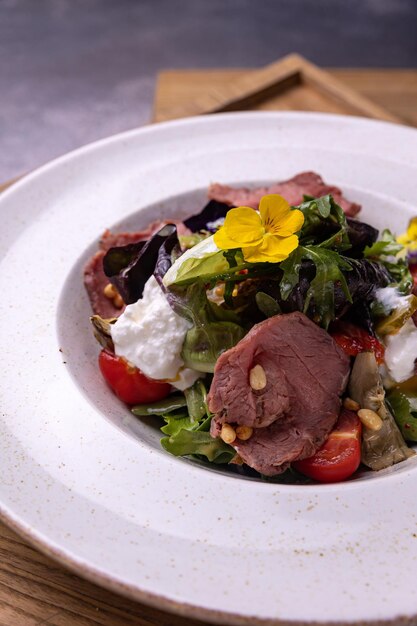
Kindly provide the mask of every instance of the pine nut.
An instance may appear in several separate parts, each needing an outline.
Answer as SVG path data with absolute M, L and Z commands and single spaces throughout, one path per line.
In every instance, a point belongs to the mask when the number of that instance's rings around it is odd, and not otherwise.
M 228 462 L 231 464 L 239 465 L 243 465 L 244 462 L 243 461 L 241 457 L 237 454 Z
M 381 429 L 383 422 L 379 415 L 375 411 L 368 409 L 360 409 L 357 414 L 363 425 L 370 430 L 377 431 Z
M 236 434 L 239 439 L 243 441 L 247 440 L 252 436 L 253 432 L 253 428 L 248 426 L 243 425 L 236 427 Z
M 348 397 L 346 397 L 343 402 L 343 405 L 345 409 L 356 412 L 360 409 L 360 407 L 359 403 Z
M 266 387 L 267 382 L 266 377 L 265 371 L 261 365 L 257 364 L 250 371 L 249 375 L 249 379 L 250 387 L 254 390 L 261 390 Z
M 104 294 L 107 298 L 112 299 L 117 295 L 118 295 L 116 290 L 114 286 L 110 283 L 109 283 L 104 287 L 103 292 Z
M 116 308 L 122 308 L 124 304 L 124 302 L 120 294 L 117 294 L 113 299 L 113 303 Z
M 230 444 L 234 442 L 236 438 L 236 433 L 232 426 L 226 423 L 222 425 L 222 426 L 220 434 L 220 437 L 225 443 Z

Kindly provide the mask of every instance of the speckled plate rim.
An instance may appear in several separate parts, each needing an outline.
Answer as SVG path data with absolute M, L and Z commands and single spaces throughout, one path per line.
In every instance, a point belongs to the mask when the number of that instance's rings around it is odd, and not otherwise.
M 103 572 L 90 567 L 84 563 L 65 555 L 61 549 L 51 546 L 46 537 L 40 537 L 31 530 L 26 528 L 6 512 L 0 508 L 0 520 L 43 554 L 51 558 L 62 565 L 70 571 L 95 584 L 127 598 L 168 613 L 172 613 L 190 619 L 197 619 L 215 624 L 235 626 L 350 626 L 358 626 L 415 626 L 417 616 L 398 616 L 393 619 L 381 619 L 356 622 L 340 620 L 334 621 L 298 620 L 259 618 L 255 616 L 245 616 L 217 610 L 208 610 L 183 602 L 174 602 L 163 596 L 143 592 L 139 589 L 121 582 L 110 576 L 106 576 Z
M 417 145 L 416 131 L 392 125 L 364 120 L 334 116 L 301 114 L 280 114 L 236 114 L 214 118 L 201 118 L 170 123 L 158 126 L 158 130 L 146 129 L 129 133 L 94 144 L 64 157 L 34 173 L 3 194 L 0 206 L 7 205 L 7 200 L 21 189 L 31 185 L 40 176 L 57 166 L 105 146 L 113 142 L 128 142 L 132 137 L 143 136 L 148 133 L 164 132 L 164 127 L 168 129 L 179 129 L 180 138 L 184 139 L 182 131 L 192 129 L 198 132 L 207 125 L 211 126 L 210 133 L 217 124 L 221 125 L 227 118 L 227 125 L 240 125 L 240 132 L 244 132 L 241 125 L 257 125 L 257 119 L 261 124 L 279 122 L 291 125 L 295 122 L 322 125 L 337 123 L 338 128 L 360 131 L 362 138 L 368 133 L 369 138 L 378 133 L 378 141 L 388 141 L 395 139 L 398 148 L 391 151 L 389 161 L 405 168 L 414 167 L 409 151 Z M 256 616 L 233 614 L 228 611 L 215 611 L 183 602 L 175 602 L 166 597 L 150 593 L 135 586 L 124 584 L 114 576 L 108 576 L 102 570 L 91 567 L 80 559 L 73 558 L 71 550 L 67 551 L 60 546 L 56 547 L 54 542 L 34 528 L 29 528 L 22 518 L 17 518 L 7 506 L 2 508 L 2 513 L 6 521 L 33 543 L 52 556 L 87 578 L 144 602 L 186 615 L 217 621 L 227 621 L 231 623 L 269 623 L 280 624 L 288 622 L 288 618 L 260 618 Z M 414 475 L 414 467 L 399 478 L 395 473 L 385 484 L 400 490 L 408 475 Z M 367 620 L 368 623 L 388 623 L 381 615 L 382 619 Z M 345 493 L 357 492 L 357 486 L 351 484 Z M 284 496 L 289 491 L 281 487 L 273 489 Z M 334 493 L 334 487 L 322 489 L 321 493 Z M 408 152 L 400 148 L 406 139 L 408 143 Z M 385 491 L 383 487 L 378 487 L 379 497 Z M 265 492 L 265 485 L 261 485 L 258 491 Z M 295 623 L 308 623 L 301 620 L 291 621 Z M 336 622 L 341 623 L 352 621 L 343 619 Z M 397 614 L 394 623 L 399 623 Z M 198 471 L 190 468 L 191 473 Z M 374 484 L 383 482 L 378 480 Z

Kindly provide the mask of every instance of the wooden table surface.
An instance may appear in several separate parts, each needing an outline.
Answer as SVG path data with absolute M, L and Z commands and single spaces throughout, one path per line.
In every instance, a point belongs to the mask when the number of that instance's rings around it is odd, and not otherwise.
M 197 626 L 203 622 L 171 615 L 126 599 L 88 582 L 73 574 L 29 545 L 5 525 L 0 522 L 0 626 L 32 626 L 40 624 L 55 626 L 80 625 L 131 626 Z M 371 70 L 341 69 L 331 70 L 332 74 L 410 124 L 417 125 L 417 70 Z M 197 71 L 165 72 L 160 76 L 155 101 L 156 110 L 161 102 L 165 103 L 168 87 L 173 108 L 179 106 L 188 98 L 192 97 L 213 85 L 219 88 L 234 78 L 241 76 L 244 70 L 217 70 Z

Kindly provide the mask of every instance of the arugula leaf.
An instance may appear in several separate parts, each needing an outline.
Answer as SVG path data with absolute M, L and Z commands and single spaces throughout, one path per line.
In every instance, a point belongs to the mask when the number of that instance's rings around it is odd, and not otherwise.
M 286 300 L 299 281 L 299 274 L 303 258 L 302 252 L 307 248 L 300 246 L 290 254 L 287 259 L 282 262 L 280 267 L 283 273 L 281 280 L 280 287 L 281 299 Z
M 412 288 L 413 282 L 409 269 L 405 247 L 397 242 L 394 236 L 389 229 L 385 229 L 382 233 L 380 239 L 371 246 L 367 246 L 364 251 L 365 258 L 375 260 L 384 265 L 390 274 L 393 280 L 392 285 L 395 285 L 400 293 L 405 294 L 409 294 Z
M 327 195 L 319 198 L 312 198 L 305 196 L 306 201 L 297 207 L 304 214 L 304 222 L 300 234 L 300 244 L 305 245 L 312 244 L 319 245 L 326 248 L 334 248 L 341 251 L 349 249 L 351 246 L 348 235 L 348 226 L 345 213 L 341 207 L 336 203 L 331 195 Z M 321 240 L 323 233 L 325 238 Z
M 309 286 L 304 305 L 305 314 L 313 301 L 317 320 L 325 329 L 335 317 L 335 305 L 334 298 L 335 282 L 341 287 L 348 301 L 353 302 L 343 272 L 352 269 L 348 260 L 337 252 L 316 246 L 300 246 L 280 265 L 284 275 L 281 280 L 281 299 L 286 300 L 299 281 L 299 274 L 301 266 L 303 260 L 310 260 L 315 264 L 316 273 Z
M 385 229 L 381 234 L 381 238 L 377 241 L 371 246 L 366 246 L 364 253 L 365 257 L 373 258 L 377 258 L 391 256 L 395 256 L 404 249 L 404 246 L 398 243 L 393 235 L 389 229 Z

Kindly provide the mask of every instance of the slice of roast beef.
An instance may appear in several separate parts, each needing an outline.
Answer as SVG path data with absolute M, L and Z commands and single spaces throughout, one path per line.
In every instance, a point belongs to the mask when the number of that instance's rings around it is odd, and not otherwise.
M 264 195 L 271 194 L 278 194 L 284 197 L 293 207 L 303 202 L 304 195 L 315 197 L 320 197 L 324 195 L 331 194 L 336 202 L 340 205 L 346 214 L 351 217 L 355 216 L 360 210 L 362 206 L 346 199 L 338 187 L 326 184 L 318 174 L 313 172 L 303 172 L 288 180 L 265 187 L 251 189 L 243 187 L 241 188 L 234 188 L 229 186 L 216 183 L 209 187 L 208 197 L 219 202 L 223 202 L 231 206 L 246 206 L 258 208 L 260 200 Z
M 296 312 L 272 317 L 258 324 L 233 348 L 223 353 L 217 361 L 208 399 L 208 406 L 214 416 L 211 432 L 216 437 L 222 423 L 254 427 L 253 435 L 246 441 L 235 440 L 233 444 L 244 462 L 264 474 L 271 475 L 280 473 L 291 461 L 311 456 L 325 440 L 337 420 L 340 408 L 340 397 L 346 386 L 349 374 L 349 359 L 333 340 L 331 336 L 301 313 Z M 250 372 L 255 365 L 260 365 L 265 372 L 266 386 L 259 390 L 253 390 L 249 383 Z
M 233 444 L 241 459 L 248 465 L 264 475 L 271 476 L 281 473 L 287 469 L 292 461 L 311 457 L 322 445 L 337 421 L 338 413 L 335 418 L 329 416 L 323 420 L 319 420 L 313 424 L 300 417 L 296 418 L 290 416 L 283 420 L 278 420 L 266 428 L 256 429 L 248 441 L 237 441 Z
M 150 223 L 146 229 L 140 231 L 130 232 L 113 233 L 109 230 L 106 230 L 101 237 L 99 243 L 99 249 L 106 251 L 113 247 L 118 247 L 141 241 L 145 241 L 149 239 L 165 225 L 168 224 L 176 224 L 178 235 L 192 235 L 191 231 L 185 226 L 183 222 L 175 219 L 169 220 L 158 220 Z
M 109 282 L 103 271 L 103 258 L 106 252 L 111 248 L 148 240 L 163 226 L 168 223 L 174 223 L 177 227 L 178 233 L 185 235 L 191 234 L 189 230 L 185 227 L 183 223 L 177 220 L 153 221 L 147 228 L 141 231 L 114 233 L 107 229 L 101 237 L 99 243 L 99 249 L 87 263 L 84 269 L 84 283 L 89 297 L 93 312 L 98 315 L 106 319 L 117 317 L 121 314 L 125 307 L 116 307 L 111 299 L 107 298 L 104 294 L 104 289 Z

